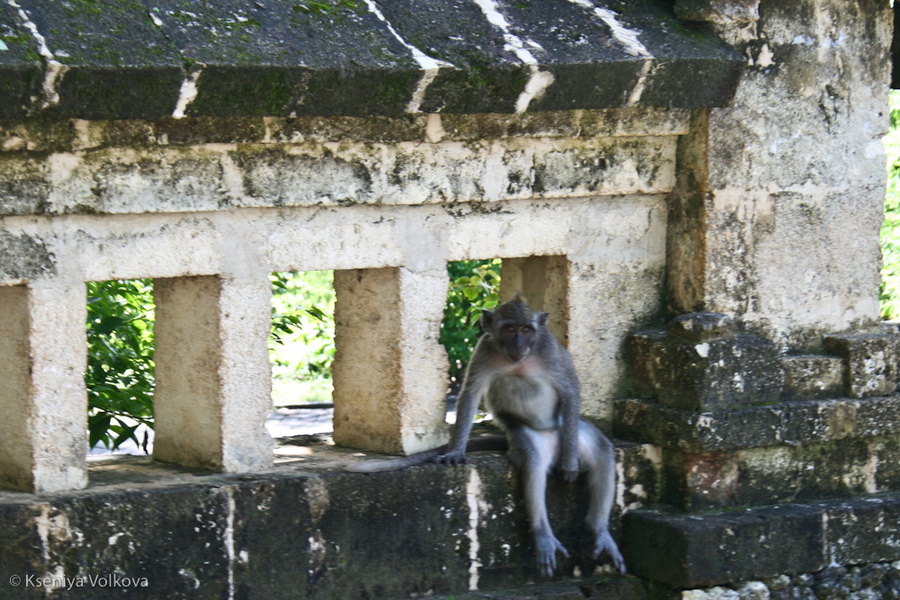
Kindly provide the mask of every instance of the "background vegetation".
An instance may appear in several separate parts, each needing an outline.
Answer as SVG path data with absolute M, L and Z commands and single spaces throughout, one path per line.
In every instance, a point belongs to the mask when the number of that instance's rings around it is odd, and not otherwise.
M 333 318 L 335 298 L 332 271 L 280 273 L 272 274 L 273 294 L 272 335 L 270 339 L 270 356 L 273 372 L 273 402 L 276 407 L 310 403 L 330 402 L 333 389 L 331 368 L 335 351 Z
M 448 266 L 450 284 L 447 302 L 441 327 L 440 341 L 446 349 L 450 363 L 451 383 L 459 383 L 480 334 L 479 319 L 483 310 L 494 308 L 499 302 L 499 292 L 501 259 L 450 262 Z
M 88 429 L 91 448 L 101 444 L 110 449 L 116 449 L 129 438 L 146 448 L 146 439 L 139 440 L 135 432 L 141 423 L 152 428 L 153 418 L 153 324 L 154 310 L 151 280 L 137 280 L 93 282 L 87 283 L 88 303 L 87 339 L 88 349 L 88 365 L 85 375 L 89 405 Z
M 900 319 L 900 90 L 891 90 L 889 98 L 891 121 L 891 128 L 884 141 L 887 158 L 887 192 L 885 200 L 885 218 L 881 232 L 881 243 L 883 258 L 881 293 L 881 314 L 884 319 Z

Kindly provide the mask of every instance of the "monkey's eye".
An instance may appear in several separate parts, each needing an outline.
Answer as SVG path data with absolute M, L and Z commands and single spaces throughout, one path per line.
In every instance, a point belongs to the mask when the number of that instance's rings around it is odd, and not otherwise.
M 523 325 L 521 329 L 523 333 L 532 333 L 535 331 L 533 327 L 529 325 Z
M 509 334 L 515 333 L 516 329 L 515 325 L 509 324 L 510 325 L 505 325 L 502 329 L 503 332 Z

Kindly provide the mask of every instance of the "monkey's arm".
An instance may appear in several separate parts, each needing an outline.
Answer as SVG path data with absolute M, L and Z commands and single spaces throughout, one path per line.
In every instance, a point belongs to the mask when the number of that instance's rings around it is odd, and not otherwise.
M 465 462 L 466 445 L 478 407 L 480 399 L 486 390 L 490 380 L 490 370 L 488 361 L 485 356 L 484 337 L 479 341 L 467 368 L 456 406 L 456 420 L 452 428 L 451 437 L 446 452 L 436 457 L 435 461 L 442 464 L 457 465 Z

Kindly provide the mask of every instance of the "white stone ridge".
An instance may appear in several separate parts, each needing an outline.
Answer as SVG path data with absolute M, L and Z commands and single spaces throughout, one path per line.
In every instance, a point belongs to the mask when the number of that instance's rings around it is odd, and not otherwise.
M 649 78 L 654 73 L 654 57 L 639 39 L 640 31 L 625 26 L 619 21 L 617 13 L 606 8 L 598 7 L 588 0 L 569 0 L 570 2 L 589 10 L 609 28 L 614 38 L 625 52 L 634 57 L 644 59 L 639 78 L 628 97 L 628 105 L 637 105 L 640 101 Z
M 192 103 L 195 101 L 199 91 L 197 84 L 205 66 L 196 62 L 185 77 L 180 87 L 179 94 L 172 117 L 176 119 L 182 119 L 186 117 L 186 112 Z

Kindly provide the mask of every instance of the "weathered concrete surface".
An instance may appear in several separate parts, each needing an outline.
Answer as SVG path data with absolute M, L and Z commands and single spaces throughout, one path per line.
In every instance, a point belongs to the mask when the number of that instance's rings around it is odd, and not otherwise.
M 0 122 L 0 148 L 10 152 L 72 152 L 126 147 L 185 146 L 209 144 L 292 144 L 338 142 L 347 143 L 373 142 L 378 143 L 455 141 L 460 142 L 509 138 L 586 138 L 684 135 L 689 131 L 691 110 L 631 107 L 612 110 L 583 110 L 553 111 L 515 115 L 484 114 L 466 115 L 407 115 L 400 117 L 242 117 L 220 118 L 205 117 L 165 118 L 156 120 L 100 121 L 31 119 Z
M 245 267 L 259 276 L 278 271 L 375 268 L 407 265 L 412 269 L 434 268 L 445 261 L 489 257 L 568 256 L 576 266 L 570 275 L 570 292 L 577 301 L 578 312 L 569 316 L 569 339 L 583 385 L 584 405 L 590 415 L 610 423 L 612 399 L 621 382 L 623 342 L 628 332 L 660 312 L 662 272 L 664 268 L 665 200 L 659 195 L 613 196 L 598 202 L 595 198 L 569 198 L 560 200 L 496 202 L 487 205 L 357 206 L 279 210 L 254 210 L 162 215 L 73 216 L 4 219 L 2 224 L 12 236 L 33 239 L 55 256 L 66 256 L 66 275 L 83 280 L 147 277 L 166 278 L 229 273 L 236 256 L 247 254 L 259 257 Z M 45 279 L 48 275 L 41 266 L 4 283 L 16 283 L 21 276 Z M 613 298 L 602 292 L 610 288 L 621 291 Z
M 673 263 L 669 280 L 678 286 L 676 313 L 702 309 L 740 315 L 742 321 L 783 347 L 798 350 L 820 348 L 822 334 L 870 325 L 878 321 L 879 240 L 885 180 L 881 137 L 886 133 L 892 13 L 888 2 L 842 2 L 830 0 L 761 1 L 757 11 L 752 3 L 710 2 L 678 2 L 683 9 L 699 6 L 749 8 L 742 18 L 713 19 L 716 30 L 747 58 L 748 66 L 731 107 L 710 110 L 707 137 L 691 149 L 701 154 L 684 180 L 695 179 L 680 198 L 690 225 L 679 229 L 670 247 L 683 243 L 695 253 Z
M 522 113 L 528 110 L 559 110 L 632 106 L 691 107 L 727 104 L 744 64 L 738 55 L 708 31 L 679 23 L 671 13 L 649 0 L 605 0 L 598 5 L 572 0 L 555 0 L 551 3 L 475 2 L 391 2 L 381 6 L 372 1 L 301 3 L 224 1 L 188 7 L 175 0 L 119 2 L 110 0 L 89 3 L 22 0 L 0 9 L 0 80 L 3 84 L 2 120 L 44 114 L 55 117 L 90 119 L 156 119 L 167 116 L 326 116 L 401 115 L 405 113 Z
M 523 294 L 534 309 L 549 313 L 547 327 L 564 346 L 568 346 L 568 332 L 569 310 L 568 284 L 571 271 L 571 264 L 565 256 L 541 256 L 540 257 L 512 258 L 503 260 L 501 274 L 501 303 L 510 300 L 516 292 Z
M 704 454 L 691 454 L 674 451 L 663 451 L 663 487 L 661 499 L 668 504 L 690 511 L 741 506 L 755 506 L 786 502 L 806 502 L 829 498 L 841 498 L 900 490 L 900 479 L 895 466 L 900 459 L 900 437 L 890 436 L 868 439 L 845 439 L 828 443 L 799 446 L 780 446 Z
M 516 115 L 486 114 L 452 114 L 408 115 L 400 117 L 241 117 L 223 118 L 201 117 L 179 119 L 98 121 L 30 119 L 0 122 L 0 148 L 7 151 L 66 152 L 117 147 L 184 146 L 210 144 L 324 143 L 329 142 L 355 143 L 366 142 L 383 143 L 493 140 L 512 137 L 525 138 L 587 138 L 685 135 L 689 130 L 691 110 L 631 107 L 611 110 L 548 111 Z
M 678 588 L 704 587 L 735 581 L 743 581 L 786 573 L 816 571 L 828 564 L 824 518 L 827 508 L 795 505 L 717 514 L 689 515 L 662 512 L 638 511 L 627 514 L 623 523 L 624 556 L 632 572 L 642 578 L 665 583 Z
M 783 357 L 782 362 L 785 372 L 785 381 L 784 398 L 788 400 L 803 400 L 817 398 L 833 398 L 845 395 L 846 391 L 845 360 L 838 356 L 808 355 L 788 355 Z
M 47 3 L 34 0 L 23 0 L 12 4 L 18 8 L 13 18 L 3 21 L 7 27 L 17 28 L 20 34 L 6 43 L 6 47 L 27 48 L 24 64 L 37 64 L 41 74 L 35 78 L 36 85 L 10 104 L 15 115 L 42 113 L 52 118 L 123 119 L 172 114 L 183 78 L 183 60 L 141 2 L 121 2 L 106 0 L 94 3 L 64 2 Z
M 433 465 L 371 476 L 343 473 L 339 466 L 358 459 L 345 450 L 314 444 L 278 448 L 283 464 L 268 472 L 250 476 L 212 475 L 155 466 L 144 459 L 91 464 L 92 487 L 82 492 L 39 496 L 21 493 L 0 493 L 0 524 L 5 532 L 0 547 L 0 598 L 45 598 L 47 589 L 24 582 L 65 577 L 84 582 L 51 592 L 53 598 L 120 598 L 124 590 L 130 598 L 330 598 L 407 597 L 412 594 L 455 594 L 520 585 L 534 576 L 531 537 L 520 498 L 519 481 L 503 455 L 473 454 L 469 465 L 455 468 Z M 549 495 L 550 516 L 558 536 L 574 556 L 562 564 L 561 574 L 571 575 L 577 565 L 586 577 L 594 572 L 583 522 L 586 500 L 581 483 L 571 487 L 553 479 Z M 627 501 L 633 510 L 643 502 L 624 488 L 654 489 L 655 470 L 640 446 L 625 446 L 616 452 L 628 481 L 621 481 L 617 516 Z M 116 575 L 135 581 L 130 587 L 90 585 L 89 577 Z M 10 584 L 14 575 L 22 578 L 18 586 Z
M 636 400 L 617 401 L 615 431 L 618 437 L 657 445 L 661 448 L 663 481 L 661 497 L 664 502 L 687 510 L 804 501 L 900 490 L 900 474 L 894 466 L 900 459 L 900 421 L 897 417 L 899 397 L 892 397 L 796 401 L 730 411 L 698 412 L 676 410 L 652 402 Z
M 900 594 L 900 565 L 894 562 L 875 562 L 862 565 L 831 565 L 819 571 L 808 573 L 783 574 L 762 580 L 735 583 L 711 588 L 677 592 L 672 596 L 681 600 L 761 600 L 767 598 L 774 600 L 787 600 L 797 598 L 805 598 L 821 600 L 843 600 L 849 598 L 868 598 L 875 600 L 895 598 Z
M 15 39 L 20 43 L 6 45 L 8 49 L 0 54 L 0 119 L 4 120 L 22 117 L 24 113 L 23 106 L 24 100 L 39 90 L 42 74 L 37 41 L 18 18 L 16 12 L 12 6 L 5 4 L 0 7 L 0 40 Z
M 229 278 L 215 276 L 160 278 L 154 279 L 155 325 L 154 456 L 161 460 L 187 466 L 216 469 L 232 472 L 252 471 L 267 467 L 271 464 L 272 441 L 265 429 L 265 420 L 271 407 L 271 368 L 267 354 L 270 329 L 271 283 L 265 275 L 253 279 L 253 273 L 231 273 Z
M 900 496 L 894 494 L 845 501 L 758 508 L 736 512 L 689 515 L 662 512 L 636 511 L 627 514 L 623 521 L 624 556 L 632 572 L 640 577 L 682 588 L 708 587 L 719 584 L 771 578 L 785 574 L 817 572 L 829 565 L 863 564 L 900 560 L 899 532 L 897 515 Z
M 564 582 L 541 583 L 535 582 L 504 589 L 447 596 L 437 596 L 434 600 L 583 600 L 587 598 L 602 598 L 606 600 L 646 600 L 650 598 L 643 582 L 633 577 L 606 576 L 587 576 Z

